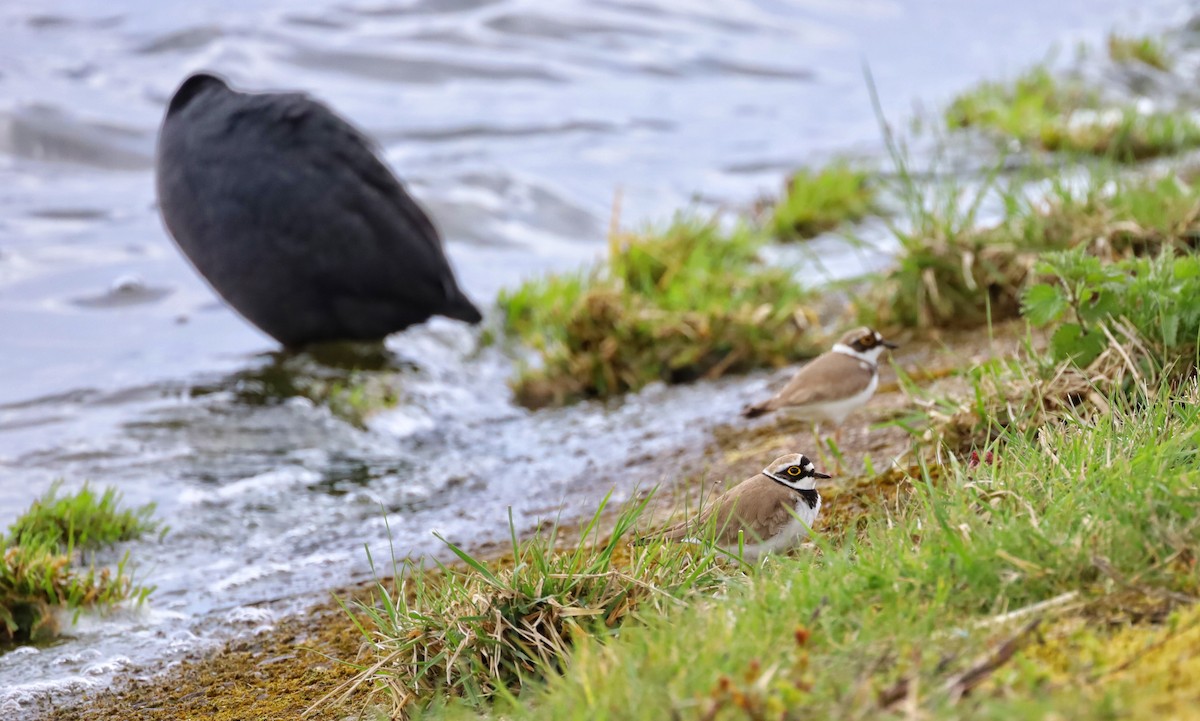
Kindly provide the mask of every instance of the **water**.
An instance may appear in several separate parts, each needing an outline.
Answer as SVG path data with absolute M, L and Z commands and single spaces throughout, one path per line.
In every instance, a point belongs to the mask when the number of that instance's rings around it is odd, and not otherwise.
M 585 512 L 614 484 L 620 498 L 656 474 L 626 462 L 701 440 L 709 423 L 730 418 L 760 380 L 648 391 L 622 402 L 530 413 L 512 405 L 505 385 L 514 361 L 499 348 L 478 349 L 476 331 L 442 320 L 392 337 L 391 347 L 413 366 L 398 379 L 401 404 L 360 430 L 302 399 L 250 404 L 238 389 L 270 366 L 273 343 L 217 302 L 164 235 L 154 205 L 151 157 L 163 104 L 188 71 L 213 68 L 246 89 L 304 89 L 323 99 L 379 140 L 390 161 L 441 225 L 464 288 L 483 305 L 525 276 L 583 264 L 601 251 L 617 189 L 626 225 L 665 217 L 680 206 L 739 207 L 777 188 L 787 169 L 844 152 L 878 155 L 878 132 L 860 69 L 869 62 L 889 116 L 903 119 L 917 99 L 932 106 L 981 77 L 1013 72 L 1057 46 L 1101 39 L 1106 32 L 1177 24 L 1188 17 L 1183 0 L 971 3 L 910 0 L 753 1 L 708 2 L 455 0 L 195 3 L 48 1 L 0 5 L 0 524 L 6 524 L 57 479 L 118 486 L 129 503 L 155 502 L 172 531 L 165 540 L 134 543 L 140 578 L 159 587 L 149 607 L 82 621 L 60 645 L 0 655 L 0 711 L 14 715 L 44 693 L 67 698 L 137 664 L 168 662 L 233 632 L 249 632 L 330 587 L 367 572 L 362 544 L 386 550 L 385 513 L 399 554 L 439 552 L 433 529 L 465 544 L 504 538 L 508 506 L 522 529 L 548 514 Z M 885 261 L 887 255 L 835 254 L 828 270 L 842 274 Z

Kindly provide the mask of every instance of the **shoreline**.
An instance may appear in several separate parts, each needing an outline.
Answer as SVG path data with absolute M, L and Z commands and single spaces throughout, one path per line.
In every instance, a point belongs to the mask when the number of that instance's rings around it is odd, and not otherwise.
M 146 667 L 127 670 L 110 686 L 58 707 L 46 708 L 46 701 L 31 714 L 42 721 L 103 721 L 111 719 L 194 719 L 295 718 L 356 674 L 358 669 L 332 659 L 356 659 L 366 640 L 336 600 L 315 601 L 306 611 L 278 619 L 267 632 L 230 639 L 214 652 L 192 654 L 165 672 L 155 673 Z M 633 459 L 646 484 L 666 479 L 650 513 L 654 526 L 664 521 L 686 496 L 715 491 L 753 473 L 776 456 L 813 442 L 808 425 L 771 418 L 749 422 L 733 419 L 713 426 L 701 448 L 678 446 L 647 459 Z M 897 488 L 879 480 L 909 451 L 909 434 L 896 426 L 869 428 L 902 412 L 910 405 L 889 364 L 881 367 L 880 390 L 867 407 L 850 417 L 843 428 L 842 454 L 850 460 L 825 491 L 828 498 L 817 532 L 834 532 L 873 510 L 870 504 Z M 944 333 L 939 338 L 907 341 L 891 360 L 922 387 L 936 389 L 955 382 L 964 362 L 1014 354 L 1024 338 L 1024 322 L 1010 321 L 996 327 Z M 361 686 L 343 703 L 326 704 L 306 718 L 339 719 L 360 713 L 371 691 Z M 366 581 L 326 591 L 347 603 L 369 597 L 375 581 Z M 503 563 L 509 552 L 507 545 L 493 543 L 469 550 L 492 563 Z M 795 367 L 772 374 L 769 384 L 772 388 L 787 381 Z M 861 458 L 870 454 L 877 476 L 866 476 Z M 561 523 L 567 533 L 591 511 Z M 818 464 L 833 467 L 835 460 L 819 453 Z M 811 552 L 803 546 L 795 554 Z

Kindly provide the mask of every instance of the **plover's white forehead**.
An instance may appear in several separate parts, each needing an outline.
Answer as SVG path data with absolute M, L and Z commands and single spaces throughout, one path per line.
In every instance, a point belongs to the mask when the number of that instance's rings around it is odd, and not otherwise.
M 799 466 L 808 471 L 815 469 L 812 463 L 805 455 L 798 453 L 794 453 L 781 456 L 776 459 L 768 466 L 767 470 L 774 471 L 781 471 L 792 466 Z
M 861 326 L 847 331 L 841 336 L 839 342 L 848 345 L 865 336 L 870 335 L 879 335 L 875 330 L 865 326 Z

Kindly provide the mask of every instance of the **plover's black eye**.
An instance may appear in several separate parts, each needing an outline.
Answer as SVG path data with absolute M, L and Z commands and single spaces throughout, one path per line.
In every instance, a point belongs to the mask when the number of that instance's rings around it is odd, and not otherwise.
M 874 335 L 870 334 L 860 338 L 859 343 L 865 348 L 869 348 L 873 347 L 876 343 L 876 339 Z
M 801 466 L 797 465 L 793 465 L 787 469 L 787 473 L 791 476 L 799 476 L 802 472 Z

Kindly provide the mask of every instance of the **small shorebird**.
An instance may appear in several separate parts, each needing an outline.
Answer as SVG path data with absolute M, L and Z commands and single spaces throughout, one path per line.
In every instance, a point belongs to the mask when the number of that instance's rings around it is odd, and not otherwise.
M 816 471 L 812 462 L 803 454 L 788 454 L 778 458 L 760 473 L 740 483 L 719 496 L 695 518 L 670 526 L 658 534 L 661 539 L 671 541 L 700 540 L 713 522 L 716 532 L 714 542 L 727 551 L 737 554 L 741 531 L 743 559 L 753 560 L 766 553 L 790 547 L 807 535 L 821 508 L 821 497 L 815 486 L 815 479 L 827 479 L 832 476 Z
M 883 350 L 899 347 L 871 328 L 861 327 L 845 333 L 829 352 L 824 353 L 801 368 L 782 390 L 768 400 L 747 406 L 742 412 L 743 417 L 753 418 L 778 410 L 792 417 L 814 423 L 829 422 L 835 425 L 837 435 L 840 440 L 840 426 L 847 416 L 867 403 L 878 387 L 878 359 Z

